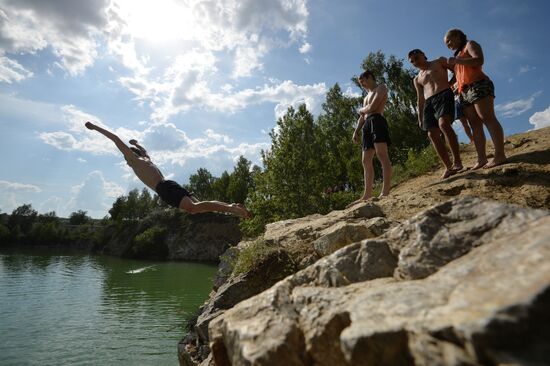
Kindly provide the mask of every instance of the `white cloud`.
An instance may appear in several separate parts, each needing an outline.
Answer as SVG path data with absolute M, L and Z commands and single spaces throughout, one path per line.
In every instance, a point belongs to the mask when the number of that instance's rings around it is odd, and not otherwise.
M 92 171 L 87 175 L 82 183 L 71 188 L 71 197 L 64 210 L 69 213 L 78 210 L 82 210 L 87 211 L 90 216 L 97 218 L 103 217 L 111 206 L 114 199 L 119 196 L 125 193 L 123 189 L 115 183 L 107 181 L 101 171 Z
M 273 49 L 284 47 L 297 42 L 302 42 L 302 49 L 306 51 L 311 47 L 307 41 L 307 22 L 309 15 L 305 0 L 223 0 L 199 0 L 192 2 L 176 2 L 172 0 L 160 0 L 152 4 L 127 0 L 116 0 L 109 9 L 109 50 L 120 57 L 124 65 L 134 74 L 120 78 L 119 82 L 134 94 L 141 103 L 147 101 L 153 110 L 151 117 L 153 121 L 164 122 L 174 115 L 195 108 L 209 108 L 225 112 L 228 98 L 230 112 L 245 107 L 247 90 L 238 92 L 222 87 L 219 92 L 212 89 L 210 80 L 215 79 L 218 62 L 230 60 L 234 66 L 231 75 L 235 79 L 251 76 L 255 71 L 263 69 L 262 59 Z M 175 41 L 190 45 L 184 54 L 174 55 L 172 63 L 165 69 L 158 67 L 154 72 L 145 59 L 138 54 L 138 45 L 144 44 L 144 39 L 155 39 L 157 43 Z
M 120 60 L 121 64 L 131 72 L 118 78 L 119 83 L 134 94 L 139 105 L 149 104 L 153 112 L 151 116 L 153 121 L 164 122 L 174 115 L 196 107 L 225 111 L 229 99 L 229 111 L 233 112 L 246 106 L 263 93 L 252 89 L 237 91 L 217 87 L 218 63 L 233 65 L 231 76 L 235 79 L 252 76 L 255 72 L 263 70 L 263 60 L 273 49 L 282 48 L 298 43 L 300 52 L 307 53 L 312 47 L 307 41 L 309 11 L 306 0 L 198 0 L 191 1 L 159 0 L 155 2 L 138 2 L 130 0 L 91 0 L 82 2 L 70 0 L 45 1 L 29 0 L 0 0 L 0 81 L 9 82 L 19 81 L 32 76 L 32 71 L 11 58 L 12 54 L 32 54 L 49 49 L 58 59 L 53 63 L 73 76 L 81 73 L 94 62 L 98 55 L 99 46 L 105 43 L 106 50 Z M 293 104 L 294 100 L 269 100 L 278 104 Z M 64 143 L 71 143 L 68 136 L 49 136 L 56 139 L 65 139 Z
M 536 69 L 537 68 L 532 66 L 526 65 L 520 67 L 518 74 L 523 74 Z
M 0 190 L 5 191 L 21 191 L 37 193 L 41 192 L 42 190 L 38 187 L 34 185 L 14 182 L 4 181 L 5 180 L 0 180 Z
M 54 211 L 55 212 L 57 216 L 62 215 L 68 216 L 68 213 L 64 212 L 63 208 L 66 204 L 65 200 L 59 197 L 55 196 L 50 196 L 38 206 L 38 211 L 43 213 L 48 212 Z
M 29 71 L 17 62 L 4 56 L 0 55 L 0 82 L 3 82 L 11 84 L 13 81 L 18 82 L 25 79 L 33 76 L 33 73 Z
M 24 54 L 28 53 L 32 54 L 50 47 L 54 55 L 58 58 L 63 69 L 73 76 L 82 72 L 87 67 L 92 65 L 97 55 L 97 44 L 96 39 L 107 23 L 106 10 L 109 0 L 74 1 L 70 0 L 46 1 L 20 0 L 0 0 L 0 55 L 19 53 Z
M 204 83 L 196 84 L 194 88 L 187 89 L 181 86 L 152 115 L 153 121 L 164 122 L 172 116 L 198 106 L 207 109 L 228 113 L 234 113 L 250 106 L 268 102 L 275 103 L 275 118 L 280 117 L 289 106 L 294 106 L 305 103 L 310 111 L 316 111 L 320 101 L 326 93 L 326 87 L 324 83 L 309 85 L 297 85 L 292 81 L 288 80 L 275 84 L 264 84 L 261 88 L 240 90 L 232 93 L 215 93 Z
M 514 101 L 496 105 L 495 107 L 495 111 L 502 115 L 505 118 L 510 118 L 518 116 L 531 109 L 533 106 L 535 98 L 539 96 L 543 91 L 538 91 L 530 97 L 526 99 L 521 99 Z
M 538 129 L 550 126 L 550 105 L 549 107 L 542 111 L 534 113 L 529 119 L 530 124 L 534 125 L 534 129 Z
M 0 180 L 0 207 L 3 209 L 0 211 L 9 213 L 17 207 L 25 203 L 29 203 L 29 194 L 32 195 L 42 192 L 42 190 L 40 187 L 30 184 Z
M 356 89 L 354 89 L 350 86 L 348 86 L 346 90 L 343 93 L 344 96 L 352 98 L 357 98 L 362 97 L 362 94 L 359 92 L 353 91 Z
M 126 141 L 133 138 L 137 139 L 148 151 L 154 162 L 164 171 L 168 174 L 173 173 L 169 170 L 185 168 L 185 172 L 190 174 L 200 167 L 205 166 L 220 172 L 233 167 L 235 161 L 241 154 L 255 163 L 259 163 L 260 150 L 269 148 L 269 143 L 244 143 L 236 144 L 232 138 L 209 129 L 204 131 L 204 136 L 193 139 L 188 137 L 185 132 L 171 123 L 152 123 L 141 131 L 118 128 L 112 131 Z M 99 118 L 79 110 L 73 105 L 62 107 L 66 130 L 40 133 L 39 138 L 45 143 L 55 147 L 60 150 L 86 152 L 98 155 L 110 154 L 120 157 L 120 153 L 112 142 L 96 131 L 87 130 L 83 124 L 86 119 L 90 119 L 101 125 Z M 124 173 L 123 178 L 130 182 L 136 182 L 131 171 L 121 158 L 121 168 Z
M 98 155 L 102 155 L 106 154 L 115 155 L 119 154 L 118 150 L 112 142 L 97 132 L 88 130 L 84 126 L 85 121 L 91 121 L 97 125 L 105 127 L 100 118 L 82 111 L 72 105 L 67 105 L 60 108 L 61 115 L 61 119 L 64 123 L 67 130 L 65 131 L 43 132 L 39 133 L 39 138 L 45 143 L 65 151 L 71 151 L 73 150 L 92 153 Z M 116 128 L 113 132 L 123 139 L 128 140 L 133 138 L 137 139 L 141 139 L 142 135 L 139 131 L 131 130 L 124 128 Z
M 259 47 L 240 47 L 236 49 L 235 54 L 235 64 L 234 69 L 232 75 L 233 78 L 239 78 L 249 76 L 251 76 L 253 71 L 257 69 L 261 70 L 264 67 L 260 61 L 267 52 L 267 48 L 262 45 L 257 46 Z
M 299 48 L 299 52 L 303 54 L 305 54 L 311 51 L 312 47 L 310 43 L 306 42 Z

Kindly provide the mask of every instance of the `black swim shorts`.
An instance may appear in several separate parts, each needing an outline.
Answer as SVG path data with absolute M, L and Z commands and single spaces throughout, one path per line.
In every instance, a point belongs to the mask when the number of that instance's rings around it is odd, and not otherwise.
M 445 115 L 450 116 L 452 122 L 455 118 L 455 105 L 454 94 L 450 88 L 433 95 L 426 99 L 424 107 L 423 130 L 427 131 L 432 128 L 439 127 L 439 118 Z
M 176 182 L 171 180 L 162 180 L 156 186 L 155 190 L 161 199 L 169 205 L 176 208 L 179 208 L 180 203 L 183 198 L 191 195 L 188 191 Z
M 385 118 L 380 114 L 372 114 L 366 119 L 362 129 L 362 150 L 374 149 L 374 143 L 387 143 L 388 147 L 391 143 L 391 140 L 389 134 L 388 124 Z
M 478 81 L 474 82 L 465 86 L 459 96 L 460 102 L 463 106 L 468 106 L 472 104 L 476 101 L 487 96 L 495 97 L 495 90 L 493 82 L 489 79 L 485 79 Z

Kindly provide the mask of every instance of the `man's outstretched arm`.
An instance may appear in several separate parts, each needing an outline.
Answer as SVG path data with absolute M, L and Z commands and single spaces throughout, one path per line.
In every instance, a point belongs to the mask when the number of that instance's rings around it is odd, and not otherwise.
M 117 147 L 125 157 L 131 157 L 135 155 L 130 149 L 118 136 L 113 133 L 98 126 L 90 122 L 86 122 L 85 125 L 88 129 L 97 131 L 114 142 Z

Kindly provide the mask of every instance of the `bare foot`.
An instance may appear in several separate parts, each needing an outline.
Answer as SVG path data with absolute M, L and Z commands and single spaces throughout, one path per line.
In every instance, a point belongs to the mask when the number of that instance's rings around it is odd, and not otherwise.
M 451 176 L 456 174 L 458 172 L 455 170 L 451 169 L 446 169 L 443 174 L 442 173 L 441 179 L 445 179 Z
M 240 218 L 249 219 L 253 216 L 252 215 L 242 204 L 238 203 L 234 203 L 230 205 L 235 208 L 239 208 L 233 213 Z
M 470 169 L 473 170 L 477 170 L 484 167 L 487 163 L 487 160 L 483 161 L 479 161 Z
M 483 168 L 486 169 L 492 168 L 502 164 L 506 163 L 507 159 L 505 156 L 504 157 L 498 158 L 493 158 L 490 162 L 486 164 Z
M 455 163 L 451 168 L 451 170 L 453 170 L 457 172 L 463 170 L 464 168 L 461 162 L 457 163 Z
M 346 206 L 346 209 L 351 207 L 359 203 L 363 203 L 372 198 L 373 197 L 367 197 L 365 198 L 361 198 L 357 200 L 352 202 Z

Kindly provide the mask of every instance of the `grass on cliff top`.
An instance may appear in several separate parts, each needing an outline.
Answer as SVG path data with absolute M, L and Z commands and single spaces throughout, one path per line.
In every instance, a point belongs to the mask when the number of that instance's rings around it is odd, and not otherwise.
M 237 257 L 233 262 L 233 274 L 237 275 L 239 274 L 246 273 L 250 271 L 255 267 L 256 263 L 260 262 L 265 259 L 271 254 L 277 250 L 276 248 L 267 244 L 264 240 L 258 239 L 248 245 L 240 250 Z
M 404 163 L 393 167 L 392 186 L 396 186 L 410 179 L 427 173 L 433 170 L 439 163 L 439 159 L 435 150 L 431 145 L 430 145 L 419 151 L 409 150 L 407 161 Z

